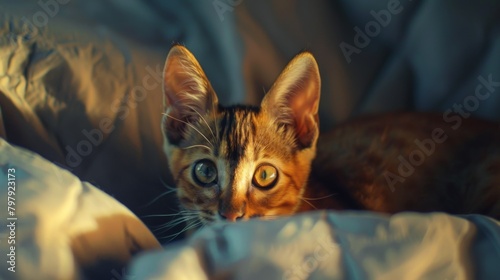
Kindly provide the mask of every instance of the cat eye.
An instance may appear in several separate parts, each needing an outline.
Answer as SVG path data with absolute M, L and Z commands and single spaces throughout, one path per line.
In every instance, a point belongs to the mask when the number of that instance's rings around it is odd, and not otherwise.
M 208 160 L 204 159 L 206 160 L 201 160 L 196 163 L 193 168 L 193 176 L 195 180 L 199 185 L 204 186 L 208 186 L 217 182 L 217 170 L 214 163 L 212 161 Z
M 263 164 L 257 168 L 254 174 L 252 182 L 254 186 L 261 188 L 270 188 L 274 187 L 274 186 L 277 181 L 278 176 L 278 172 L 276 168 L 274 166 L 267 164 Z

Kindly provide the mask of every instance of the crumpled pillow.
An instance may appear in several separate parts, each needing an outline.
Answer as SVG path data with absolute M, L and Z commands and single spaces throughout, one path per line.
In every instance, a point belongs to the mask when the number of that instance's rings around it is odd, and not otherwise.
M 0 279 L 110 279 L 122 276 L 125 267 L 133 256 L 142 251 L 158 249 L 160 245 L 148 228 L 127 208 L 111 197 L 89 183 L 81 181 L 68 171 L 60 168 L 36 154 L 11 145 L 0 137 L 0 183 L 6 187 L 10 177 L 11 194 L 4 190 L 0 195 L 1 206 L 0 219 L 8 223 L 11 227 L 1 226 L 0 236 L 13 236 L 15 243 L 0 242 L 2 256 L 9 254 L 9 262 L 1 262 Z M 10 211 L 4 211 L 7 207 L 8 196 L 13 197 Z

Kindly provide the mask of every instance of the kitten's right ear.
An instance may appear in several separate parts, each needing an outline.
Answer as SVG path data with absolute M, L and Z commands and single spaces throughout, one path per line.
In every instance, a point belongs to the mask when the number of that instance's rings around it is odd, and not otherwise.
M 270 115 L 277 123 L 288 125 L 294 128 L 297 144 L 303 148 L 311 147 L 316 142 L 319 132 L 319 124 L 318 111 L 320 96 L 321 81 L 317 63 L 312 54 L 305 52 L 298 55 L 290 62 L 277 79 L 270 90 L 263 99 L 262 104 L 263 111 Z
M 190 123 L 196 122 L 202 116 L 207 115 L 212 110 L 217 107 L 217 97 L 200 65 L 192 53 L 191 53 L 184 47 L 180 45 L 175 45 L 171 49 L 167 57 L 163 74 L 164 108 L 164 112 L 166 116 L 164 124 L 165 133 L 171 143 L 177 143 L 183 138 L 186 127 Z

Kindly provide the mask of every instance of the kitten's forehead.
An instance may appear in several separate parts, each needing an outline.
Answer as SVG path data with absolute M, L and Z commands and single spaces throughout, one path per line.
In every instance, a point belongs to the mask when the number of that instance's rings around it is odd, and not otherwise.
M 295 137 L 292 130 L 278 124 L 258 107 L 244 106 L 235 106 L 227 108 L 221 107 L 215 126 L 219 129 L 218 134 L 219 142 L 214 154 L 216 157 L 223 158 L 233 165 L 238 164 L 245 156 L 248 160 L 256 162 L 265 154 L 271 157 L 277 157 L 285 161 L 291 160 L 296 149 L 296 144 Z M 250 149 L 252 153 L 248 153 Z
M 245 153 L 251 143 L 255 141 L 257 116 L 259 113 L 258 108 L 250 107 L 235 107 L 227 108 L 222 110 L 220 120 L 218 125 L 219 131 L 218 137 L 220 141 L 220 148 L 215 150 L 216 156 L 224 158 L 232 165 L 236 165 L 245 155 Z

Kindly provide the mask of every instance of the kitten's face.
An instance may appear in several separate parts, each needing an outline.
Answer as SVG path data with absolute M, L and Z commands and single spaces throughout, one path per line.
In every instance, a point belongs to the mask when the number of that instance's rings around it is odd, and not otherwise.
M 193 215 L 203 222 L 222 220 L 234 221 L 254 217 L 270 217 L 294 213 L 299 208 L 309 174 L 311 162 L 315 155 L 315 147 L 318 134 L 318 121 L 317 114 L 319 98 L 320 84 L 318 69 L 313 57 L 307 53 L 300 54 L 292 61 L 278 79 L 264 99 L 260 107 L 236 106 L 225 108 L 218 104 L 216 95 L 197 61 L 184 47 L 174 46 L 168 56 L 164 72 L 165 114 L 162 128 L 165 136 L 164 147 L 175 183 L 179 200 L 188 215 Z

